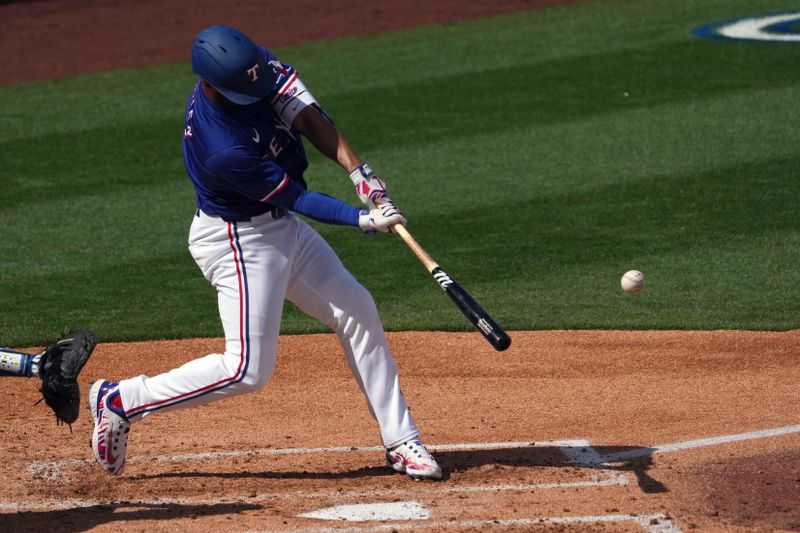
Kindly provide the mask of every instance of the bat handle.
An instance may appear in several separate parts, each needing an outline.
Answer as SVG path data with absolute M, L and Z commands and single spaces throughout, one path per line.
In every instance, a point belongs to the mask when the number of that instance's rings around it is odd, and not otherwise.
M 439 267 L 438 263 L 422 248 L 404 226 L 396 223 L 391 229 L 401 237 L 430 273 L 432 273 L 435 268 Z

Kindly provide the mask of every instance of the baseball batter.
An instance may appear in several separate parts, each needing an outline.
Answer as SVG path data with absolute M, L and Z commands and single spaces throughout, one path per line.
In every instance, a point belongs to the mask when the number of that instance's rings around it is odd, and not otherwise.
M 154 378 L 144 375 L 114 383 L 102 380 L 92 384 L 88 404 L 95 421 L 92 445 L 97 462 L 113 475 L 124 471 L 129 425 L 152 413 L 200 405 L 261 388 L 273 373 L 284 299 L 331 327 L 339 337 L 347 362 L 380 428 L 389 467 L 415 478 L 441 478 L 441 468 L 419 439 L 419 431 L 401 391 L 396 367 L 374 302 L 368 291 L 353 278 L 327 243 L 295 213 L 324 223 L 354 226 L 367 233 L 390 232 L 393 225 L 407 222 L 386 193 L 385 185 L 354 152 L 290 65 L 282 63 L 268 50 L 252 42 L 245 34 L 227 26 L 212 26 L 200 32 L 192 43 L 192 69 L 199 78 L 186 104 L 183 148 L 186 171 L 196 191 L 197 205 L 189 235 L 189 250 L 206 278 L 217 290 L 219 311 L 226 338 L 226 352 L 202 357 Z M 348 173 L 366 209 L 356 208 L 324 194 L 307 190 L 304 173 L 308 165 L 301 135 Z

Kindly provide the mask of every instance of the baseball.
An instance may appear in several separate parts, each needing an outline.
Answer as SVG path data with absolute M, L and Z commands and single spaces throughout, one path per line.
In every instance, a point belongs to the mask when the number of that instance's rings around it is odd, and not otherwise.
M 621 281 L 621 288 L 627 293 L 635 293 L 641 291 L 645 285 L 645 277 L 642 272 L 635 270 L 630 270 L 623 275 Z

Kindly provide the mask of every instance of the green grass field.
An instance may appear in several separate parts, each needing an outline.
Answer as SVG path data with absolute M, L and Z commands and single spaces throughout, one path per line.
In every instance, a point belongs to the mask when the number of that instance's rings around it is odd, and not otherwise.
M 301 76 L 358 151 L 388 183 L 391 195 L 408 216 L 411 234 L 508 329 L 792 329 L 800 323 L 800 220 L 798 213 L 800 153 L 800 45 L 703 40 L 691 35 L 692 28 L 715 21 L 797 7 L 793 0 L 598 0 L 481 20 L 277 49 L 278 56 L 299 68 Z M 0 346 L 35 345 L 66 325 L 90 326 L 104 341 L 221 336 L 215 294 L 189 256 L 186 241 L 194 204 L 193 190 L 184 173 L 180 147 L 185 99 L 195 80 L 186 63 L 0 88 Z M 363 237 L 356 229 L 315 225 L 377 300 L 387 330 L 470 330 L 469 326 L 398 237 Z M 358 204 L 346 174 L 314 155 L 307 176 L 312 188 Z M 288 304 L 283 321 L 283 333 L 327 331 Z M 619 276 L 635 267 L 648 276 L 647 290 L 633 297 L 620 291 Z

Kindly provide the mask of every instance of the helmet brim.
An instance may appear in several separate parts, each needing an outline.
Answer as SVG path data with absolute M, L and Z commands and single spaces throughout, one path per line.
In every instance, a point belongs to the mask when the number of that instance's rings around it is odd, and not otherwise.
M 249 105 L 258 102 L 267 96 L 266 92 L 262 95 L 249 95 L 233 91 L 223 88 L 211 83 L 212 87 L 229 100 L 238 105 Z

